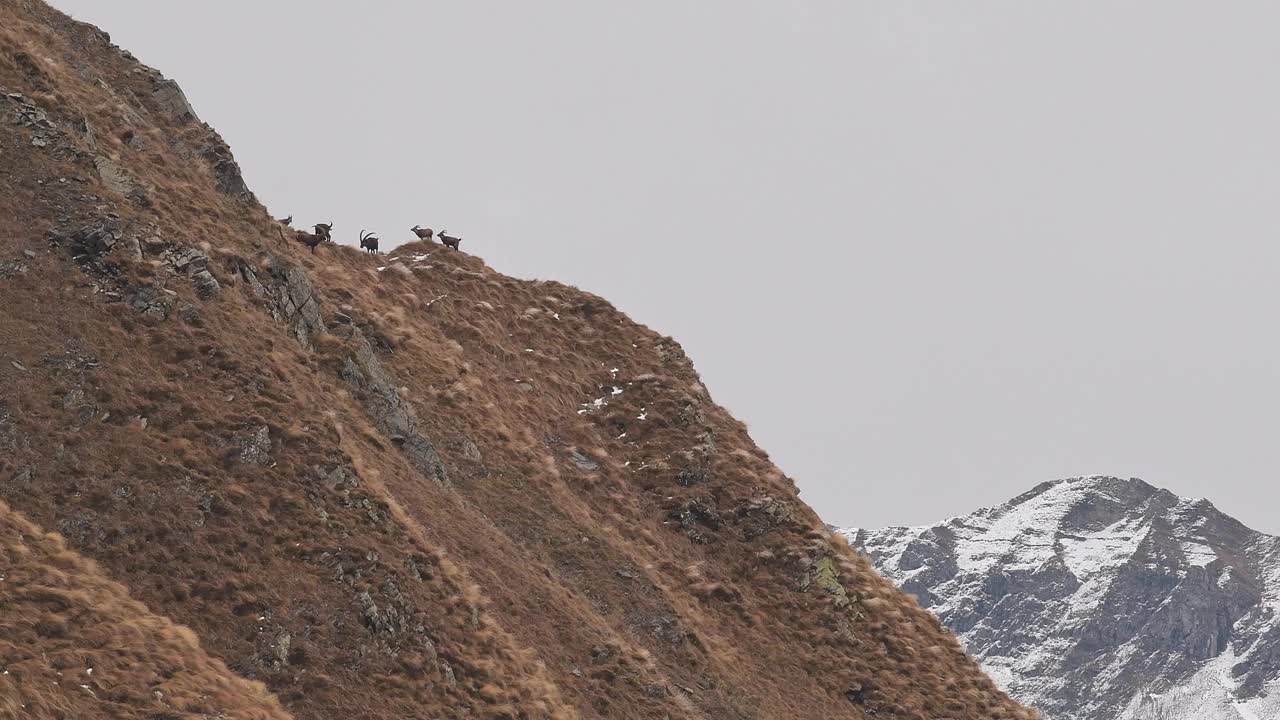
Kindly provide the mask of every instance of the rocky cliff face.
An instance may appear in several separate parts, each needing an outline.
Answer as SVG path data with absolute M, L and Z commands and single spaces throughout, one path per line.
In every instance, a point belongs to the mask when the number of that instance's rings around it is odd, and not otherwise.
M 600 298 L 560 284 L 509 279 L 468 254 L 416 242 L 377 258 L 337 244 L 310 250 L 286 240 L 249 190 L 230 151 L 169 80 L 111 44 L 105 32 L 72 21 L 35 0 L 0 0 L 0 443 L 1 567 L 0 711 L 31 717 L 198 718 L 806 718 L 1021 719 L 1032 715 L 996 688 L 946 631 L 826 529 L 738 422 L 715 404 L 677 343 L 632 322 Z M 96 602 L 77 590 L 103 587 L 122 611 L 94 619 Z M 31 546 L 34 533 L 65 559 L 54 578 Z M 109 627 L 108 641 L 77 635 L 76 627 Z
M 1050 720 L 1232 720 L 1280 717 L 1280 539 L 1250 530 L 1202 500 L 1187 500 L 1137 480 L 1090 476 L 1044 484 L 1006 504 L 926 527 L 843 531 L 852 543 L 959 635 L 967 647 L 1011 694 L 1042 709 Z

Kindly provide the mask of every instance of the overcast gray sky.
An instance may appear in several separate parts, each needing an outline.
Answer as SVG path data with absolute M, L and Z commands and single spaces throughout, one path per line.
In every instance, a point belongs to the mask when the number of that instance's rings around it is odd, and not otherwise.
M 464 236 L 464 247 L 510 275 L 562 280 L 594 292 L 685 345 L 715 397 L 738 415 L 828 522 L 869 526 L 931 522 L 1005 500 L 1048 478 L 1094 473 L 1139 476 L 1184 495 L 1205 496 L 1255 528 L 1280 533 L 1274 484 L 1280 463 L 1279 206 L 1280 192 L 1280 5 L 1269 2 L 893 2 L 724 0 L 620 2 L 589 0 L 316 3 L 294 0 L 53 0 L 57 6 L 112 33 L 114 40 L 180 82 L 199 113 L 229 140 L 251 185 L 272 211 L 308 223 L 333 219 L 340 239 L 352 243 L 363 227 L 400 242 L 416 222 Z

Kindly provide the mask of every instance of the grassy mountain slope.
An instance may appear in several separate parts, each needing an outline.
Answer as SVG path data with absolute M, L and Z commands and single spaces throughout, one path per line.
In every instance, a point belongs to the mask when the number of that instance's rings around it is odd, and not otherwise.
M 222 716 L 258 720 L 286 720 L 290 717 L 261 685 L 234 675 L 224 664 L 206 655 L 191 631 L 151 612 L 130 597 L 122 586 L 106 578 L 94 564 L 66 547 L 61 537 L 45 532 L 0 502 L 0 668 L 0 717 L 134 718 Z
M 738 422 L 714 403 L 678 344 L 631 321 L 601 299 L 562 284 L 509 279 L 473 256 L 415 242 L 376 258 L 336 244 L 309 250 L 287 241 L 245 186 L 227 146 L 193 114 L 175 85 L 111 44 L 106 35 L 35 2 L 0 1 L 0 355 L 0 498 L 98 564 L 148 608 L 194 630 L 202 646 L 241 676 L 264 683 L 294 717 L 1032 718 L 999 692 L 940 625 L 830 534 Z

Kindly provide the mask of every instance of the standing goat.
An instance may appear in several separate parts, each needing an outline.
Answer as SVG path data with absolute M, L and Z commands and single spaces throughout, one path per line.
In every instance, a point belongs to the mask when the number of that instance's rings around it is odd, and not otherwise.
M 294 240 L 306 246 L 314 253 L 317 246 L 324 241 L 324 236 L 319 234 L 308 233 L 304 231 L 293 231 Z M 286 241 L 282 230 L 278 227 L 277 229 L 280 235 L 282 241 Z
M 363 229 L 360 234 L 360 247 L 372 253 L 378 253 L 379 238 L 375 234 L 371 232 L 366 235 Z
M 422 228 L 418 225 L 416 225 L 410 229 L 417 237 L 419 240 L 430 241 L 434 234 L 432 229 L 428 228 Z
M 455 250 L 459 250 L 459 246 L 462 238 L 449 236 L 442 230 L 437 236 L 444 245 Z
M 332 221 L 326 224 L 321 223 L 314 226 L 315 234 L 320 237 L 326 242 L 332 242 L 331 234 L 333 225 Z
M 290 215 L 287 217 L 279 220 L 279 222 L 287 226 L 290 226 L 293 220 L 293 216 Z

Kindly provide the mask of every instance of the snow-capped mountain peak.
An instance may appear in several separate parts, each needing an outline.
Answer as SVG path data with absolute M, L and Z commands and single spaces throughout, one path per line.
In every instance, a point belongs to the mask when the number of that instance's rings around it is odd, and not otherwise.
M 1044 483 L 1005 504 L 925 527 L 840 531 L 886 574 L 938 615 L 1011 694 L 1042 709 L 1050 720 L 1246 720 L 1280 716 L 1280 539 L 1252 531 L 1202 499 L 1185 499 L 1136 479 L 1090 476 Z

